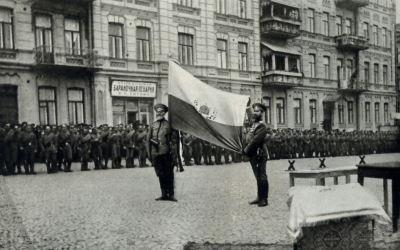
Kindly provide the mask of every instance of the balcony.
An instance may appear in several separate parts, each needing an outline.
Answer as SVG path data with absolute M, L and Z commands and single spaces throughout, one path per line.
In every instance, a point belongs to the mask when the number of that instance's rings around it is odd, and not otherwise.
M 285 88 L 289 88 L 302 85 L 302 73 L 290 72 L 284 71 L 280 71 L 274 70 L 276 71 L 271 71 L 265 72 L 265 73 L 262 77 L 262 82 L 264 86 L 271 86 Z
M 337 7 L 343 8 L 346 9 L 351 9 L 353 10 L 358 8 L 367 6 L 369 4 L 369 0 L 335 0 Z
M 369 48 L 368 40 L 365 38 L 353 35 L 346 34 L 336 37 L 337 44 L 337 48 L 339 49 L 346 50 L 353 50 L 357 51 L 361 50 L 365 50 Z
M 352 79 L 348 79 L 350 80 L 339 80 L 339 84 L 338 89 L 339 92 L 354 93 L 360 93 L 364 92 L 369 91 L 369 84 L 366 82 L 362 80 Z
M 276 16 L 272 16 L 268 17 L 262 17 L 260 20 L 261 35 L 266 36 L 272 36 L 279 39 L 291 39 L 300 36 L 300 28 L 301 22 L 298 20 L 287 19 Z
M 79 69 L 85 68 L 92 69 L 99 68 L 102 64 L 98 56 L 97 51 L 86 49 L 75 49 L 67 50 L 63 47 L 41 46 L 34 49 L 34 60 L 37 67 L 44 66 L 59 66 Z

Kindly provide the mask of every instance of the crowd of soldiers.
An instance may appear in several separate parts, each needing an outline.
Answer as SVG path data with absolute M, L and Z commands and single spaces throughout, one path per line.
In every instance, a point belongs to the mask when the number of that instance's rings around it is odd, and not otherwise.
M 134 168 L 136 158 L 140 167 L 147 167 L 146 158 L 148 158 L 147 145 L 147 125 L 138 123 L 125 126 L 121 124 L 112 127 L 105 124 L 98 127 L 83 124 L 75 126 L 62 125 L 58 126 L 36 126 L 25 122 L 19 125 L 6 124 L 0 127 L 0 170 L 3 175 L 21 174 L 23 166 L 26 174 L 36 174 L 34 168 L 35 162 L 46 163 L 47 173 L 55 173 L 59 171 L 72 172 L 71 167 L 72 162 L 81 162 L 81 171 L 89 171 L 88 162 L 94 162 L 94 170 L 106 169 L 110 168 L 115 169 L 124 168 L 121 164 L 123 157 L 127 168 Z M 336 130 L 330 131 L 283 129 L 268 129 L 264 142 L 267 151 L 267 160 L 300 158 L 359 155 L 379 153 L 390 153 L 399 152 L 399 134 L 395 132 L 352 131 L 352 132 Z M 193 164 L 200 165 L 217 165 L 233 163 L 248 162 L 248 157 L 212 144 L 183 132 L 181 137 L 183 162 L 187 167 Z M 173 142 L 172 152 L 177 156 L 177 143 Z M 174 156 L 174 165 L 178 166 L 179 158 Z M 244 127 L 244 139 L 249 128 Z

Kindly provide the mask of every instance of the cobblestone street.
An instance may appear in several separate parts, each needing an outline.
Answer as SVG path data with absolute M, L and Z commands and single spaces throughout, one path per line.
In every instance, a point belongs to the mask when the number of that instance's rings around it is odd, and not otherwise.
M 253 200 L 256 196 L 256 183 L 249 163 L 245 163 L 216 166 L 195 166 L 185 167 L 185 172 L 176 173 L 176 197 L 180 202 L 154 201 L 160 195 L 159 184 L 152 167 L 142 168 L 81 172 L 77 163 L 73 165 L 73 173 L 46 174 L 44 165 L 37 165 L 37 175 L 0 177 L 0 249 L 174 249 L 182 249 L 190 242 L 201 244 L 208 242 L 212 244 L 251 245 L 265 245 L 265 249 L 292 249 L 286 231 L 289 212 L 286 204 L 289 181 L 288 175 L 285 171 L 289 165 L 287 160 L 268 161 L 267 168 L 270 185 L 270 205 L 264 208 L 248 205 L 248 201 Z M 376 249 L 400 249 L 400 233 L 390 233 L 391 225 L 377 226 L 375 232 Z M 349 166 L 357 164 L 359 160 L 358 156 L 327 158 L 325 162 L 328 167 Z M 365 179 L 365 186 L 374 193 L 383 204 L 382 179 Z M 400 160 L 400 154 L 386 154 L 382 155 L 368 155 L 365 159 L 367 163 Z M 318 157 L 311 159 L 296 159 L 295 165 L 296 169 L 307 169 L 319 167 Z M 314 185 L 314 180 L 296 180 L 296 185 Z M 327 185 L 333 185 L 333 180 L 327 179 Z M 356 182 L 358 177 L 352 176 L 351 181 Z M 338 183 L 343 184 L 345 179 L 340 179 Z M 233 247 L 223 249 L 246 249 Z

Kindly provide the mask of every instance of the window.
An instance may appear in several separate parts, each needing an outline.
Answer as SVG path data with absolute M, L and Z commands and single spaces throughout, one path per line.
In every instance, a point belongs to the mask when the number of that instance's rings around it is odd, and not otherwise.
M 317 115 L 316 104 L 316 100 L 312 99 L 309 101 L 310 107 L 310 116 L 311 124 L 315 124 L 318 122 L 316 121 Z
M 314 33 L 315 33 L 314 17 L 315 13 L 314 9 L 308 9 L 308 24 L 309 32 Z
M 338 112 L 339 120 L 339 124 L 343 124 L 344 122 L 344 105 L 342 104 L 338 104 Z
M 179 61 L 181 64 L 192 65 L 194 64 L 193 55 L 193 36 L 188 34 L 183 33 L 179 33 L 178 36 L 179 44 L 179 48 L 178 52 L 179 56 Z
M 391 37 L 391 31 L 389 30 L 387 30 L 387 48 L 391 48 L 391 44 L 392 40 L 391 41 L 392 37 L 391 39 L 392 35 Z
M 374 108 L 375 106 L 375 123 L 379 123 L 380 121 L 379 107 L 379 103 L 375 103 Z
M 242 18 L 246 18 L 246 0 L 238 0 L 238 16 Z
M 217 63 L 218 63 L 217 67 L 222 68 L 227 68 L 227 41 L 225 40 L 218 39 L 217 42 Z
M 12 49 L 14 48 L 13 33 L 13 15 L 12 10 L 6 9 L 1 9 L 0 7 L 0 49 Z
M 337 16 L 336 19 L 336 24 L 337 36 L 343 35 L 342 34 L 342 18 L 341 16 Z
M 68 114 L 69 119 L 69 123 L 70 125 L 74 125 L 82 123 L 85 123 L 84 112 L 84 91 L 81 89 L 68 89 L 68 110 L 69 116 Z
M 338 80 L 339 80 L 343 79 L 344 76 L 343 71 L 343 59 L 337 59 L 337 72 Z
M 369 32 L 368 28 L 369 24 L 367 23 L 363 23 L 363 32 L 364 38 L 369 39 Z
M 189 7 L 192 7 L 192 0 L 177 0 L 177 4 Z
M 350 79 L 353 73 L 353 60 L 349 59 L 347 61 L 347 79 Z
M 377 25 L 374 25 L 373 28 L 373 45 L 377 46 L 378 44 L 378 29 Z
M 266 108 L 265 115 L 265 123 L 270 124 L 271 124 L 271 98 L 269 97 L 263 97 L 263 103 Z
M 379 82 L 379 66 L 378 64 L 374 64 L 374 84 L 378 84 Z
M 383 65 L 383 85 L 387 85 L 388 83 L 388 67 L 387 65 Z
M 348 112 L 348 122 L 349 124 L 353 124 L 353 101 L 349 101 L 347 104 Z
M 352 34 L 352 20 L 348 18 L 346 18 L 345 23 L 345 33 L 348 34 Z
M 323 57 L 324 71 L 324 78 L 326 79 L 330 79 L 330 57 L 326 56 Z
M 384 123 L 388 123 L 389 121 L 389 105 L 388 103 L 384 103 Z
M 370 123 L 371 122 L 370 115 L 370 102 L 366 102 L 365 105 L 365 121 L 366 123 Z
M 52 44 L 52 21 L 50 16 L 44 15 L 37 15 L 35 18 L 35 27 L 36 33 L 35 31 L 36 37 L 36 46 L 41 47 L 43 48 L 43 52 L 51 52 L 53 51 Z
M 222 14 L 226 14 L 226 0 L 217 0 L 216 5 L 216 12 Z
M 295 123 L 297 124 L 301 124 L 302 122 L 301 105 L 301 99 L 294 99 L 294 104 L 293 102 L 294 107 Z
M 369 62 L 364 62 L 364 79 L 367 84 L 369 83 Z
M 386 28 L 382 28 L 382 47 L 388 47 L 387 44 L 387 30 Z
M 56 101 L 55 88 L 49 87 L 39 87 L 39 112 L 40 124 L 43 125 L 56 125 L 57 123 L 57 118 Z
M 247 43 L 239 42 L 238 46 L 239 58 L 239 70 L 247 70 Z
M 277 98 L 276 103 L 277 120 L 278 124 L 285 124 L 285 111 L 284 98 Z
M 123 31 L 123 27 L 121 24 L 109 23 L 109 56 L 113 58 L 123 58 Z
M 324 12 L 322 15 L 323 27 L 323 29 L 322 34 L 326 36 L 329 36 L 329 13 Z
M 65 32 L 64 30 L 65 36 L 65 42 L 66 52 L 67 54 L 76 55 L 80 55 L 81 53 L 81 49 L 80 28 L 79 21 L 78 19 L 66 18 L 64 24 L 65 22 Z
M 315 66 L 315 54 L 309 54 L 309 62 L 310 72 L 310 76 L 311 78 L 315 78 L 316 77 Z
M 145 61 L 149 61 L 151 60 L 150 53 L 150 30 L 147 28 L 141 27 L 137 27 L 136 33 L 137 39 L 137 59 L 140 60 Z

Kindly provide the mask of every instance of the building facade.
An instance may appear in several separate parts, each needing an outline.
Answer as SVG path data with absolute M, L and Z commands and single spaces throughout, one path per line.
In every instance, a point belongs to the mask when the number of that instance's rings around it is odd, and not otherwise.
M 168 59 L 175 59 L 180 62 L 181 66 L 206 83 L 225 91 L 247 95 L 254 101 L 261 101 L 262 92 L 260 58 L 259 9 L 260 4 L 258 0 L 238 0 L 233 3 L 223 0 L 180 0 L 168 1 L 146 0 L 75 0 L 71 1 L 29 0 L 5 0 L 0 3 L 0 100 L 0 121 L 5 122 L 26 122 L 38 124 L 77 124 L 84 123 L 97 125 L 105 123 L 112 124 L 126 124 L 138 121 L 150 124 L 154 118 L 152 107 L 157 102 L 167 103 L 168 85 Z
M 360 130 L 377 130 L 395 124 L 391 114 L 396 108 L 395 67 L 395 48 L 394 44 L 395 32 L 395 1 L 389 0 L 370 1 L 366 0 L 297 0 L 293 1 L 265 0 L 261 2 L 260 32 L 261 36 L 262 79 L 263 85 L 262 99 L 267 107 L 265 121 L 272 128 L 322 129 L 329 130 L 333 129 Z
M 396 108 L 396 116 L 398 116 L 396 121 L 395 122 L 400 125 L 400 52 L 399 54 L 400 48 L 400 25 L 399 23 L 395 26 L 396 32 L 396 36 L 395 40 L 396 44 L 396 50 L 395 54 L 396 58 L 395 62 L 396 72 L 395 80 L 396 80 L 397 101 Z

